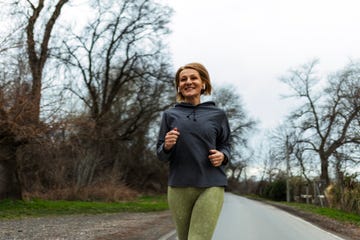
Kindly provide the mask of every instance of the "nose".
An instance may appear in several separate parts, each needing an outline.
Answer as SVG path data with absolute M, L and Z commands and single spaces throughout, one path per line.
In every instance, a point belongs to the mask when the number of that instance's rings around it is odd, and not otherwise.
M 186 78 L 185 84 L 191 84 L 192 82 L 190 78 Z

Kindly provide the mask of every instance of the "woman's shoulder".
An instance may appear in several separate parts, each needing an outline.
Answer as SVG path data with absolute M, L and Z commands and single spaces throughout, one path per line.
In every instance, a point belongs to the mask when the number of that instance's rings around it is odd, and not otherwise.
M 178 104 L 174 104 L 174 105 L 169 107 L 169 108 L 163 111 L 163 115 L 170 115 L 176 113 L 180 111 L 184 111 L 180 108 L 179 108 Z
M 213 111 L 216 112 L 223 114 L 225 114 L 225 109 L 224 111 L 221 107 L 217 106 L 217 104 L 213 101 L 207 101 L 209 102 L 204 102 L 203 105 L 203 107 Z

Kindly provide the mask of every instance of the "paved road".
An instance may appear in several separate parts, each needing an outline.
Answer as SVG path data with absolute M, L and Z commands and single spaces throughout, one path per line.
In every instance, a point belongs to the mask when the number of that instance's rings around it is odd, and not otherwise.
M 319 228 L 301 219 L 276 208 L 262 203 L 244 198 L 233 194 L 227 193 L 225 199 L 223 208 L 213 239 L 216 240 L 235 240 L 239 239 L 254 240 L 338 240 L 342 239 Z
M 343 240 L 343 239 L 319 228 L 301 219 L 274 207 L 255 201 L 244 198 L 230 193 L 226 193 L 224 204 L 217 227 L 214 234 L 213 240 Z M 160 240 L 175 240 L 176 238 L 173 231 Z

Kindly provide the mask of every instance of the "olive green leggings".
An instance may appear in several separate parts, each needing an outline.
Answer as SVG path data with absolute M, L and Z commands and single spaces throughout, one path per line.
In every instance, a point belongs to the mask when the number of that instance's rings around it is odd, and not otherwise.
M 211 240 L 213 234 L 221 211 L 224 199 L 224 188 L 222 187 L 199 188 L 191 187 L 172 187 L 168 186 L 168 200 L 173 219 L 175 223 L 178 237 L 179 240 Z

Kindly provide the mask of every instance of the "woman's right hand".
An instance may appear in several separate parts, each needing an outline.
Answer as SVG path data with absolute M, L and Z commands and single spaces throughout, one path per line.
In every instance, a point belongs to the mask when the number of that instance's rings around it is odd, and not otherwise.
M 165 137 L 164 148 L 165 151 L 168 151 L 173 148 L 176 143 L 178 138 L 180 134 L 180 133 L 177 128 L 174 128 L 174 129 L 168 132 L 167 133 Z

